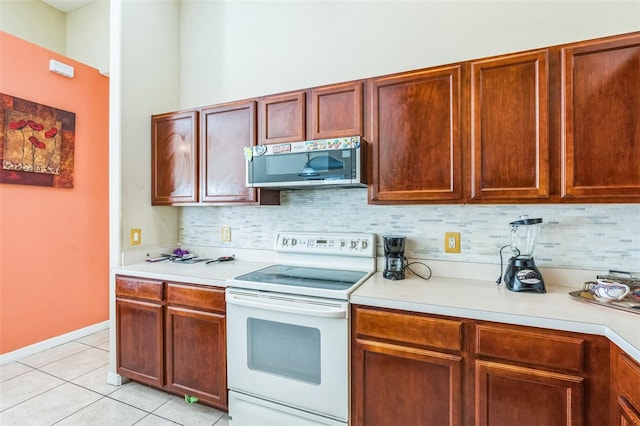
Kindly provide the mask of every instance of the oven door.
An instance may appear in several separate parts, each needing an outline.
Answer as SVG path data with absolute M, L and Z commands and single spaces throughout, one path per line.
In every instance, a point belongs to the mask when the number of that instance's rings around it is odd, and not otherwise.
M 228 384 L 230 389 L 252 395 L 291 407 L 301 409 L 347 422 L 349 417 L 348 342 L 348 302 L 228 288 L 226 292 L 227 310 L 227 322 Z

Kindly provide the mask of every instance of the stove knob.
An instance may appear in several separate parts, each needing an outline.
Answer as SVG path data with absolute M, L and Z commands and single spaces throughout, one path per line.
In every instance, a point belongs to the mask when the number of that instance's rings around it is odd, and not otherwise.
M 287 246 L 288 244 L 288 238 L 282 238 L 282 244 L 283 246 Z
M 292 246 L 296 246 L 297 244 L 297 240 L 294 238 L 291 239 L 291 244 Z
M 340 247 L 345 247 L 346 243 L 344 240 L 341 240 L 340 245 Z
M 368 244 L 366 240 L 363 240 L 361 243 L 361 249 L 363 250 L 367 248 Z
M 357 241 L 353 240 L 350 243 L 350 248 L 352 248 L 352 249 L 357 247 Z

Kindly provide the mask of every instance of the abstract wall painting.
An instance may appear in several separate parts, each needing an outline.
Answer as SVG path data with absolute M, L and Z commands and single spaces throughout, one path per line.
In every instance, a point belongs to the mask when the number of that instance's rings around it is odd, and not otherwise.
M 73 188 L 73 183 L 75 132 L 75 114 L 67 111 L 0 93 L 0 157 L 2 164 L 0 171 L 0 183 L 8 183 L 45 186 L 60 188 Z

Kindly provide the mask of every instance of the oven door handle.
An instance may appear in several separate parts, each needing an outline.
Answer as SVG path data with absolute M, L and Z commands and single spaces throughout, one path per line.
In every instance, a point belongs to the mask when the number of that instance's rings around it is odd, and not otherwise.
M 338 306 L 334 307 L 330 306 L 315 305 L 300 303 L 295 306 L 291 304 L 266 303 L 261 301 L 249 299 L 252 296 L 240 296 L 232 294 L 226 294 L 226 302 L 229 304 L 255 308 L 281 312 L 312 316 L 331 318 L 346 318 L 347 314 L 347 309 Z

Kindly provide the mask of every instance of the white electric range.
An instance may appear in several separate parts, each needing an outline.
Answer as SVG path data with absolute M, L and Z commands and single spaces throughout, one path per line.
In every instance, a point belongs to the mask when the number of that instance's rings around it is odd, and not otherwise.
M 277 235 L 275 250 L 278 254 L 278 263 L 227 281 L 226 299 L 227 305 L 227 332 L 229 403 L 229 423 L 234 426 L 253 425 L 349 425 L 349 294 L 375 272 L 375 234 L 282 232 Z

